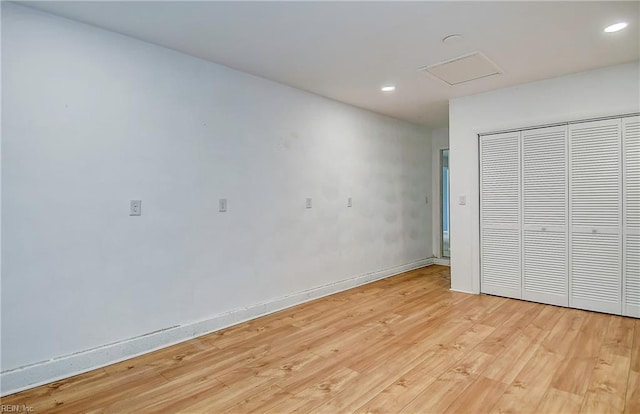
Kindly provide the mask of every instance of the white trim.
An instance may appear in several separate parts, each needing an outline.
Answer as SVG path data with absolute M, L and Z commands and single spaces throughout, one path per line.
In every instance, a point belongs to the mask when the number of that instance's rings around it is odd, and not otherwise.
M 625 304 L 622 315 L 631 317 L 640 318 L 640 306 L 636 305 L 629 304 Z
M 216 315 L 208 319 L 188 324 L 175 326 L 122 341 L 39 362 L 0 373 L 1 395 L 3 396 L 93 370 L 192 339 L 243 322 L 313 300 L 415 269 L 433 264 L 433 258 L 425 258 L 420 260 L 391 268 L 373 272 L 296 293 L 251 306 Z
M 528 301 L 545 304 L 564 307 L 568 307 L 568 295 L 558 295 L 554 294 L 544 293 L 529 291 L 523 291 L 523 295 L 522 299 Z M 565 236 L 566 239 L 566 233 Z
M 434 258 L 430 260 L 432 260 L 432 264 L 446 266 L 450 266 L 450 258 Z
M 607 116 L 595 116 L 589 118 L 577 119 L 571 121 L 553 122 L 545 124 L 539 124 L 502 130 L 493 130 L 489 132 L 482 132 L 477 134 L 481 136 L 498 134 L 537 129 L 575 124 L 585 123 L 605 120 L 634 117 L 640 115 L 637 111 L 632 113 L 605 115 Z
M 617 315 L 621 315 L 622 311 L 622 305 L 621 301 L 617 303 L 607 302 L 602 301 L 598 300 L 592 298 L 587 300 L 579 298 L 570 298 L 571 302 L 570 308 L 574 308 L 584 310 L 599 312 Z
M 442 248 L 441 244 L 442 236 L 442 203 L 441 194 L 442 196 L 441 186 L 442 178 L 441 151 L 449 148 L 448 138 L 449 134 L 448 128 L 441 128 L 431 132 L 432 166 L 432 188 L 430 205 L 432 210 L 432 245 L 434 257 L 441 258 Z M 446 142 L 442 142 L 443 135 L 446 135 Z
M 461 290 L 450 288 L 449 290 L 453 292 L 462 293 L 466 294 L 479 295 L 479 293 L 473 292 L 462 290 Z
M 628 122 L 640 121 L 640 116 L 621 120 L 621 141 L 622 189 L 622 250 L 622 290 L 621 294 L 622 304 L 622 315 L 640 318 L 640 305 L 627 303 L 627 289 L 628 285 L 627 280 L 629 271 L 627 267 L 627 258 L 630 254 L 627 244 L 630 235 L 640 235 L 640 229 L 634 228 L 627 224 L 629 207 L 627 204 L 627 192 L 629 191 L 627 178 L 629 173 L 629 166 L 627 165 L 626 126 Z

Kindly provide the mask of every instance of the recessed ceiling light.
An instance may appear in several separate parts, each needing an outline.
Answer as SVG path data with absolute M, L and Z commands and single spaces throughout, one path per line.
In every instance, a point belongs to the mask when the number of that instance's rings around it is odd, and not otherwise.
M 396 87 L 395 85 L 386 85 L 381 88 L 381 91 L 386 92 L 390 92 L 395 91 Z
M 624 22 L 618 22 L 620 23 L 613 24 L 609 26 L 604 29 L 604 32 L 610 33 L 619 31 L 627 27 L 628 25 L 628 23 Z

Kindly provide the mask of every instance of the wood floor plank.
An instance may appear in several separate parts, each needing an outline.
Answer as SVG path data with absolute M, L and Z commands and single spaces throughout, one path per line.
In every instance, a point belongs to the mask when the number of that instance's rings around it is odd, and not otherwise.
M 38 387 L 0 398 L 1 404 L 16 404 L 21 405 L 25 404 L 32 407 L 38 412 L 43 412 L 55 406 L 60 402 L 72 399 L 69 395 L 73 395 L 78 390 L 82 390 L 89 394 L 101 390 L 104 386 L 105 379 L 109 377 L 105 369 L 98 369 L 93 371 L 54 382 Z
M 126 400 L 128 396 L 135 395 L 154 389 L 168 382 L 151 367 L 148 367 L 144 369 L 118 376 L 110 375 L 103 379 L 100 384 L 92 387 L 71 387 L 65 393 L 61 393 L 50 402 L 46 408 L 42 409 L 37 412 L 56 413 L 66 413 L 83 412 L 87 406 L 88 408 L 99 407 L 102 409 L 106 409 L 115 403 Z
M 346 392 L 342 393 L 349 398 L 335 399 L 323 405 L 320 409 L 326 408 L 328 412 L 353 412 L 360 408 L 370 400 L 394 384 L 402 376 L 413 369 L 416 365 L 432 359 L 430 352 L 424 351 L 435 342 L 435 338 L 428 337 L 408 348 L 403 343 L 393 343 L 389 345 L 387 351 L 367 360 L 360 359 L 350 366 L 362 373 L 365 379 L 355 395 Z M 479 356 L 474 354 L 470 356 L 465 350 L 470 350 L 483 340 L 494 328 L 478 324 L 468 329 L 464 330 L 450 326 L 440 326 L 436 329 L 439 333 L 439 345 L 434 345 L 439 349 L 443 343 L 451 343 L 456 351 L 461 353 L 441 366 L 448 368 L 455 363 L 459 364 L 454 369 L 456 373 L 481 371 L 484 367 L 484 355 Z M 427 366 L 423 365 L 421 369 L 426 372 Z M 438 371 L 431 370 L 432 375 Z M 394 361 L 393 365 L 387 362 Z
M 445 413 L 455 414 L 460 413 L 476 413 L 474 414 L 488 413 L 502 395 L 508 386 L 508 384 L 490 379 L 483 376 L 480 376 L 445 410 Z
M 466 376 L 462 377 L 456 377 L 438 378 L 414 398 L 411 402 L 397 412 L 403 414 L 428 413 L 440 413 L 445 411 L 473 382 L 478 377 L 474 376 Z
M 478 351 L 472 351 L 452 367 L 439 375 L 436 381 L 425 389 L 413 400 L 399 412 L 403 413 L 436 412 L 443 412 L 472 384 L 478 379 L 480 374 L 495 358 L 495 356 Z
M 569 309 L 564 311 L 556 324 L 552 328 L 547 338 L 543 341 L 542 346 L 549 351 L 562 356 L 567 355 L 574 346 L 574 340 L 581 328 L 588 313 L 573 309 Z
M 580 412 L 581 404 L 582 406 L 583 397 L 550 387 L 545 394 L 540 403 L 537 407 L 536 411 L 540 413 L 554 413 L 571 414 Z
M 596 365 L 587 390 L 581 410 L 581 412 L 589 413 L 594 412 L 622 412 L 625 406 L 628 378 L 619 374 L 622 372 L 628 372 L 628 368 L 630 364 L 630 358 L 616 355 L 611 355 L 607 356 L 602 356 Z
M 497 355 L 495 362 L 488 367 L 483 374 L 484 377 L 507 384 L 511 384 L 519 373 L 538 349 L 542 341 L 548 333 L 547 331 L 539 330 L 537 335 L 529 336 L 521 332 L 515 333 L 510 343 L 502 352 Z
M 624 414 L 635 414 L 640 413 L 640 372 L 632 371 L 629 374 L 627 389 L 626 394 Z
M 36 413 L 230 413 L 417 413 L 573 413 L 640 413 L 640 320 L 483 295 L 471 295 L 449 290 L 448 267 L 429 266 L 316 300 L 113 365 L 2 398 L 1 403 L 31 406 Z
M 226 386 L 214 378 L 205 377 L 194 380 L 184 380 L 177 383 L 165 383 L 153 388 L 134 394 L 113 402 L 104 408 L 104 413 L 120 414 L 146 412 L 174 412 L 179 410 L 184 407 L 188 407 L 202 395 L 222 392 Z
M 349 384 L 362 375 L 347 368 L 341 368 L 334 373 L 309 387 L 296 394 L 293 398 L 291 398 L 267 412 L 281 413 L 286 412 L 297 412 L 301 413 L 312 412 L 317 412 L 317 407 L 333 398 L 342 390 L 348 388 Z
M 632 342 L 631 353 L 630 370 L 628 374 L 627 389 L 625 397 L 625 405 L 624 414 L 631 414 L 640 413 L 640 319 L 636 319 L 634 325 L 634 332 Z
M 609 327 L 605 336 L 604 342 L 604 346 L 607 352 L 614 354 L 631 358 L 631 353 L 633 344 L 635 321 L 630 318 L 616 316 L 609 318 Z
M 537 351 L 530 359 L 491 410 L 492 413 L 535 413 L 537 406 L 544 396 L 558 368 L 560 367 L 563 360 L 561 356 L 548 350 L 541 346 Z
M 551 331 L 558 323 L 564 314 L 568 309 L 555 306 L 543 306 L 543 308 L 533 321 L 532 319 L 531 325 L 535 326 L 539 328 L 547 331 Z
M 581 396 L 585 395 L 591 377 L 598 362 L 598 355 L 601 346 L 604 341 L 607 330 L 607 326 L 611 316 L 594 313 L 590 313 L 574 340 L 574 345 L 569 351 L 563 363 L 556 373 L 552 382 L 551 386 L 559 390 L 564 391 Z
M 386 387 L 372 399 L 368 401 L 355 411 L 357 413 L 379 414 L 388 413 L 396 413 L 409 404 L 421 392 L 434 382 L 438 378 L 430 376 L 431 372 L 430 368 L 425 369 L 419 365 L 404 375 L 392 384 Z
M 631 370 L 636 372 L 640 372 L 640 319 L 635 320 L 634 334 L 632 342 L 631 366 Z
M 233 380 L 230 380 L 230 385 L 224 383 L 214 392 L 200 394 L 196 395 L 189 401 L 184 401 L 171 405 L 163 407 L 159 407 L 158 413 L 174 412 L 199 413 L 199 412 L 206 413 L 210 412 L 217 413 L 223 412 L 241 404 L 246 401 L 249 397 L 257 395 L 274 394 L 274 389 L 278 389 L 275 385 L 276 380 L 268 377 L 260 377 L 244 372 L 238 372 Z
M 622 372 L 629 372 L 631 361 L 631 351 L 633 340 L 634 323 L 631 319 L 619 317 L 611 317 L 609 321 L 609 326 L 595 366 L 581 410 L 586 413 L 597 412 L 622 412 L 625 406 L 628 378 L 618 374 Z
M 480 350 L 486 353 L 497 355 L 503 352 L 506 348 L 511 346 L 512 342 L 516 339 L 515 333 L 529 325 L 542 309 L 540 305 L 527 302 L 518 310 L 513 309 L 512 303 L 504 307 L 503 312 L 507 314 L 506 319 L 495 330 L 480 346 Z
M 281 387 L 277 385 L 271 385 L 270 388 L 263 392 L 255 393 L 251 395 L 247 395 L 241 402 L 221 412 L 225 414 L 246 413 L 263 413 L 275 407 L 283 401 L 293 397 L 294 395 L 281 389 Z
M 337 393 L 327 401 L 314 408 L 313 412 L 330 414 L 337 413 L 351 413 L 355 411 L 365 403 L 383 390 L 388 387 L 390 382 L 398 376 L 398 370 L 393 367 L 391 369 L 385 370 L 382 369 L 370 374 L 361 374 L 349 384 L 349 389 L 346 388 Z
M 474 325 L 470 322 L 466 321 L 465 328 L 461 330 L 453 330 L 449 326 L 449 332 L 439 335 L 437 342 L 426 350 L 426 356 L 425 360 L 422 364 L 425 370 L 430 370 L 432 376 L 438 377 L 454 366 L 462 361 L 469 353 L 473 349 L 487 337 L 494 328 L 481 325 Z M 471 325 L 466 328 L 467 324 Z

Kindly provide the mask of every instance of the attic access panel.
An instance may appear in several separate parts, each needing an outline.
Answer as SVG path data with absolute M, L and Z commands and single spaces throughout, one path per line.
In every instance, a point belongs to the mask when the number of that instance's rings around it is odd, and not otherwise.
M 426 72 L 450 85 L 456 85 L 467 82 L 502 73 L 500 69 L 483 54 L 480 52 L 475 52 L 418 69 Z

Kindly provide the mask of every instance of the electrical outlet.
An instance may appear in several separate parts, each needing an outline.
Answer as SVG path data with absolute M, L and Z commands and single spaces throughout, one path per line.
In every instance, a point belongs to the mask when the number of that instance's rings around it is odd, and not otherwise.
M 347 207 L 352 207 L 352 198 L 350 197 L 348 197 L 347 202 Z
M 312 208 L 312 198 L 306 198 L 306 208 L 308 209 Z
M 219 199 L 219 212 L 226 212 L 227 210 L 227 199 L 223 198 L 221 199 Z
M 458 204 L 461 205 L 466 205 L 466 196 L 462 195 L 458 197 Z
M 141 200 L 131 200 L 130 203 L 130 216 L 141 216 Z

